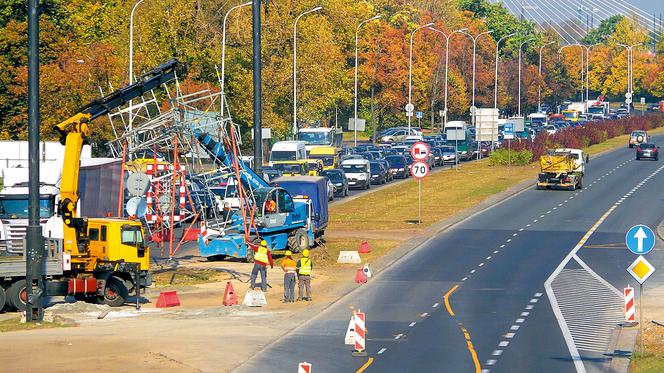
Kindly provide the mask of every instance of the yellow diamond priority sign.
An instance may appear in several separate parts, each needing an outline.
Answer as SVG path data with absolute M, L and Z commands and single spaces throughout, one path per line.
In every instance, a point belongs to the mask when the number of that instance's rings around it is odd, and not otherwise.
M 642 285 L 655 271 L 655 267 L 650 264 L 643 256 L 638 256 L 636 260 L 628 267 L 627 271 Z

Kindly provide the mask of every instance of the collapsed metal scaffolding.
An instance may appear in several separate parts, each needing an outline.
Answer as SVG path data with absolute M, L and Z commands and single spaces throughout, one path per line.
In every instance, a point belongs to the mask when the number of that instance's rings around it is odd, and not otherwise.
M 108 144 L 111 153 L 114 157 L 123 159 L 123 168 L 129 175 L 125 192 L 126 197 L 137 198 L 145 207 L 145 212 L 136 217 L 145 220 L 150 241 L 158 244 L 164 254 L 167 241 L 169 257 L 173 257 L 194 225 L 201 220 L 206 220 L 209 229 L 222 229 L 228 225 L 230 208 L 245 210 L 250 205 L 251 191 L 245 191 L 240 182 L 239 169 L 229 169 L 222 166 L 199 145 L 193 132 L 197 130 L 210 134 L 226 146 L 232 148 L 236 155 L 240 155 L 241 138 L 238 126 L 233 122 L 227 105 L 222 106 L 222 92 L 213 90 L 209 85 L 204 89 L 194 92 L 184 92 L 176 75 L 174 93 L 167 85 L 163 85 L 163 92 L 152 91 L 138 102 L 119 108 L 108 114 L 114 137 Z M 183 228 L 182 237 L 174 248 L 174 230 L 178 227 Z M 216 188 L 223 190 L 223 194 L 215 193 Z M 227 200 L 237 201 L 232 206 Z

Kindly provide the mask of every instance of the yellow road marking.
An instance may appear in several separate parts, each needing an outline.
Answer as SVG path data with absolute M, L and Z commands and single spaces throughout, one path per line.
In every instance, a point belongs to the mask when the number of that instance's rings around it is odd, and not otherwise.
M 355 372 L 357 373 L 361 373 L 365 370 L 373 363 L 374 359 L 373 357 L 369 357 L 366 363 Z
M 471 355 L 475 368 L 475 373 L 481 373 L 481 366 L 477 354 L 475 350 L 469 333 L 463 324 L 459 323 L 460 330 L 461 330 L 465 338 L 467 345 L 467 347 Z M 456 317 L 451 307 L 449 302 L 449 298 L 459 287 L 458 283 L 452 287 L 444 296 L 444 300 L 445 306 L 449 314 L 453 317 Z
M 444 300 L 445 306 L 449 314 L 453 317 L 455 317 L 455 315 L 449 303 L 449 297 L 452 293 L 458 289 L 459 285 L 454 285 L 444 296 Z
M 475 350 L 471 340 L 470 335 L 467 330 L 462 324 L 460 327 L 465 337 L 467 343 L 467 347 L 470 353 L 475 366 L 475 369 L 476 373 L 481 373 L 481 366 Z

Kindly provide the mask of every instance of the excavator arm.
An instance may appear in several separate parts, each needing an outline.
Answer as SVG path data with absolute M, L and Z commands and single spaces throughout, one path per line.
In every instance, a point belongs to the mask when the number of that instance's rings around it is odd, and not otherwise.
M 157 67 L 144 75 L 136 82 L 88 104 L 79 110 L 77 114 L 55 126 L 54 130 L 60 135 L 60 141 L 65 147 L 62 175 L 60 189 L 60 202 L 57 210 L 64 223 L 64 250 L 75 256 L 86 255 L 87 247 L 86 231 L 87 219 L 78 217 L 76 208 L 79 197 L 78 193 L 80 162 L 80 156 L 83 145 L 87 143 L 92 131 L 89 125 L 91 121 L 126 103 L 131 100 L 174 79 L 179 65 L 176 58 Z

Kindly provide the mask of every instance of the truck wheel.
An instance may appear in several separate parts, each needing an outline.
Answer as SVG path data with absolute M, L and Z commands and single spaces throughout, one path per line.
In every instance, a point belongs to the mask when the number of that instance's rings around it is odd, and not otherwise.
M 296 229 L 295 233 L 288 238 L 288 245 L 294 253 L 300 252 L 305 249 L 309 248 L 308 238 L 306 230 L 301 228 L 297 230 Z
M 6 291 L 6 302 L 9 307 L 15 309 L 19 311 L 23 311 L 26 309 L 27 299 L 26 281 L 24 279 L 13 283 Z
M 583 189 L 583 178 L 580 178 L 577 184 L 578 189 L 581 190 Z
M 3 287 L 1 285 L 0 287 L 0 311 L 2 311 L 5 305 L 6 301 L 6 295 Z
M 123 281 L 116 277 L 111 277 L 106 281 L 106 285 L 104 290 L 104 294 L 102 298 L 102 303 L 106 304 L 112 307 L 118 307 L 124 305 L 128 296 L 128 290 L 126 286 Z

